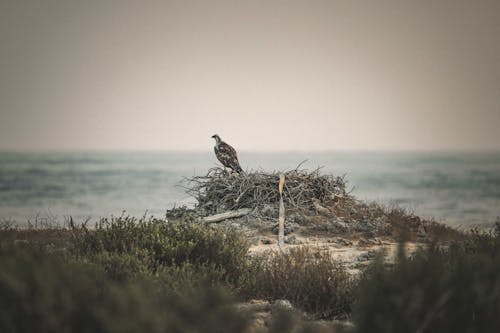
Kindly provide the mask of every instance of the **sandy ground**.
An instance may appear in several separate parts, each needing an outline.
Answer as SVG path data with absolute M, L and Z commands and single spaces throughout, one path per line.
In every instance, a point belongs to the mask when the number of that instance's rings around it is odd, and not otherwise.
M 348 238 L 323 236 L 305 236 L 295 233 L 285 237 L 285 244 L 281 247 L 278 245 L 277 236 L 273 235 L 257 235 L 252 238 L 252 245 L 249 251 L 250 254 L 256 254 L 268 251 L 287 251 L 291 248 L 302 246 L 312 246 L 329 250 L 333 257 L 341 262 L 353 273 L 358 273 L 360 268 L 366 265 L 377 256 L 378 253 L 382 253 L 387 261 L 390 262 L 394 260 L 398 252 L 399 244 L 391 240 L 379 238 L 374 238 L 368 239 L 357 236 Z M 409 242 L 404 244 L 406 253 L 410 254 L 420 247 L 426 246 L 422 243 Z

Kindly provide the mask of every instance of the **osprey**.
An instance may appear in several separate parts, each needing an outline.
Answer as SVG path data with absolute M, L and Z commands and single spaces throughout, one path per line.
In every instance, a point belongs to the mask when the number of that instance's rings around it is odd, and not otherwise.
M 233 147 L 221 140 L 221 138 L 216 134 L 212 136 L 216 141 L 214 149 L 217 158 L 224 166 L 229 168 L 238 173 L 243 171 L 239 163 L 236 151 Z

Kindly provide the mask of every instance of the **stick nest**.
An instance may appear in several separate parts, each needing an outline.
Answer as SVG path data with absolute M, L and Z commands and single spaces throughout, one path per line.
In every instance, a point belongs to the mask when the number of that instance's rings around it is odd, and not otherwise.
M 326 207 L 333 207 L 350 198 L 346 190 L 346 183 L 343 177 L 337 177 L 330 175 L 322 175 L 319 168 L 313 171 L 302 170 L 298 168 L 290 171 L 282 172 L 275 171 L 270 173 L 259 171 L 238 174 L 229 172 L 219 167 L 215 167 L 210 169 L 206 175 L 186 179 L 186 192 L 197 200 L 197 208 L 206 215 L 215 214 L 220 212 L 242 208 L 253 208 L 255 212 L 259 212 L 265 207 L 270 205 L 275 207 L 279 204 L 280 196 L 278 188 L 280 174 L 285 174 L 285 184 L 283 190 L 283 199 L 286 207 L 305 212 L 313 209 L 319 205 Z

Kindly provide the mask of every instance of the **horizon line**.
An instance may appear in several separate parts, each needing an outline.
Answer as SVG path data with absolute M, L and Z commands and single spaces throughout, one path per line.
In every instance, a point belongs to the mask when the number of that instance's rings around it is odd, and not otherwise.
M 421 149 L 382 149 L 370 148 L 358 149 L 337 148 L 335 149 L 272 149 L 268 150 L 248 149 L 239 149 L 237 153 L 310 153 L 314 154 L 323 153 L 500 153 L 500 149 L 490 148 L 471 149 L 447 148 Z M 83 148 L 77 149 L 0 149 L 0 153 L 23 153 L 27 154 L 48 153 L 213 153 L 212 149 L 205 150 L 201 149 L 131 149 L 117 148 L 109 149 L 95 148 L 91 149 Z

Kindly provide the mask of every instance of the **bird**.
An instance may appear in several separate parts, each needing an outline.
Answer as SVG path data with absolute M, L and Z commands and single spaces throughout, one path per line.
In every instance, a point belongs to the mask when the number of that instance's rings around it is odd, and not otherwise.
M 214 148 L 215 154 L 218 160 L 222 163 L 224 167 L 228 167 L 237 173 L 241 173 L 243 171 L 239 163 L 236 151 L 234 148 L 225 142 L 216 134 L 212 136 L 216 141 Z

